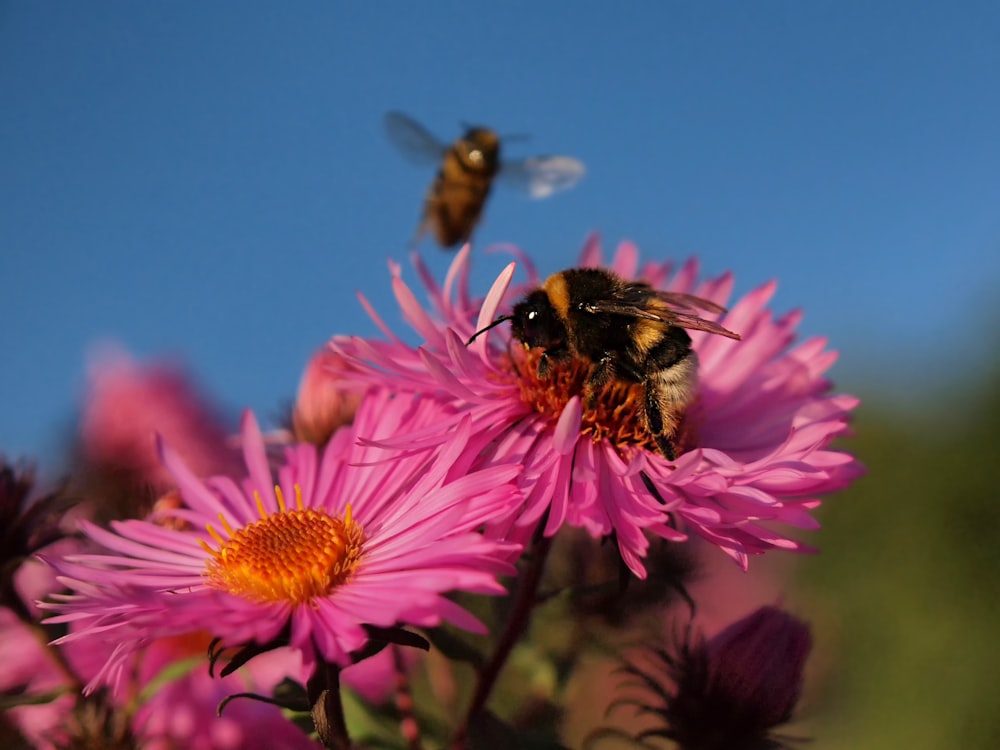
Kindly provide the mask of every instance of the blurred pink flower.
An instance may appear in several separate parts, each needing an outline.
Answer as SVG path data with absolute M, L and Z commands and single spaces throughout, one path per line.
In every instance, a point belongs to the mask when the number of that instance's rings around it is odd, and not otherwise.
M 210 676 L 204 658 L 210 638 L 205 633 L 159 639 L 133 654 L 124 671 L 128 681 L 119 700 L 105 694 L 81 697 L 77 680 L 86 681 L 98 675 L 114 646 L 104 641 L 81 640 L 45 647 L 36 633 L 7 610 L 0 607 L 0 691 L 21 690 L 26 698 L 62 693 L 52 701 L 9 708 L 7 715 L 33 747 L 45 750 L 81 745 L 88 732 L 99 732 L 100 710 L 131 732 L 143 748 L 168 750 L 179 747 L 201 750 L 269 749 L 307 750 L 320 747 L 286 719 L 278 707 L 249 700 L 232 701 L 221 718 L 216 713 L 219 703 L 232 693 L 252 691 L 269 696 L 277 684 L 287 676 L 302 680 L 301 662 L 286 649 L 266 653 L 225 678 Z M 29 561 L 18 572 L 18 585 L 26 599 L 46 596 L 59 589 L 50 567 Z M 55 558 L 79 553 L 82 547 L 77 539 L 64 539 L 46 548 L 44 555 Z M 62 653 L 63 667 L 55 660 L 56 649 Z M 164 682 L 156 691 L 149 690 L 158 681 Z
M 197 476 L 234 471 L 239 465 L 238 454 L 226 445 L 227 429 L 215 409 L 197 390 L 188 375 L 179 367 L 164 363 L 141 365 L 134 363 L 123 351 L 107 349 L 99 354 L 90 368 L 88 388 L 84 400 L 80 428 L 82 454 L 87 461 L 98 465 L 129 469 L 159 489 L 171 486 L 172 479 L 159 460 L 155 435 L 160 434 L 184 459 Z
M 3 667 L 0 671 L 0 693 L 21 693 L 27 697 L 47 694 L 64 687 L 67 681 L 35 634 L 7 608 L 0 608 L 0 663 Z M 54 736 L 73 707 L 74 699 L 66 694 L 51 701 L 37 704 L 9 707 L 4 714 L 34 747 L 46 748 L 46 738 Z
M 298 672 L 301 663 L 286 648 L 257 656 L 235 673 L 223 677 L 210 675 L 204 660 L 210 639 L 206 634 L 191 633 L 184 636 L 157 640 L 144 650 L 136 661 L 139 669 L 136 681 L 138 687 L 148 686 L 166 670 L 173 669 L 187 661 L 194 666 L 181 677 L 167 682 L 140 707 L 133 719 L 136 734 L 143 739 L 142 747 L 151 750 L 172 750 L 179 747 L 200 750 L 318 750 L 321 746 L 285 717 L 279 707 L 250 699 L 236 699 L 227 704 L 221 716 L 217 712 L 218 705 L 230 695 L 247 691 L 269 697 L 279 682 L 287 676 L 302 679 Z M 76 648 L 85 647 L 85 642 L 78 642 Z
M 521 497 L 512 482 L 519 468 L 511 465 L 471 471 L 463 442 L 469 438 L 469 419 L 459 426 L 452 449 L 429 456 L 425 450 L 399 453 L 359 440 L 403 433 L 411 419 L 419 427 L 441 417 L 438 405 L 381 393 L 369 394 L 358 413 L 352 430 L 339 430 L 321 454 L 312 443 L 288 447 L 275 487 L 258 424 L 249 413 L 243 419 L 242 443 L 249 476 L 240 486 L 227 476 L 199 480 L 171 448 L 163 447 L 163 460 L 175 479 L 186 505 L 169 513 L 187 528 L 168 528 L 149 521 L 116 522 L 110 531 L 85 523 L 85 533 L 109 552 L 50 560 L 73 593 L 56 597 L 54 622 L 71 622 L 75 631 L 64 640 L 98 638 L 117 644 L 107 666 L 89 686 L 117 682 L 128 655 L 158 638 L 198 631 L 210 632 L 231 647 L 252 641 L 266 645 L 288 627 L 292 648 L 301 654 L 307 675 L 319 659 L 344 665 L 369 640 L 364 626 L 389 627 L 404 623 L 429 628 L 446 621 L 469 630 L 483 631 L 478 620 L 443 595 L 456 590 L 488 594 L 504 593 L 496 576 L 512 574 L 517 545 L 483 538 L 476 530 L 497 513 L 506 513 Z
M 268 696 L 286 674 L 288 665 L 275 663 L 278 659 L 289 660 L 288 651 L 267 653 L 227 677 L 211 677 L 204 660 L 209 638 L 163 638 L 136 652 L 127 673 L 134 676 L 121 697 L 105 707 L 126 716 L 133 736 L 147 750 L 169 750 L 180 747 L 196 750 L 309 750 L 321 747 L 285 718 L 279 707 L 252 700 L 233 700 L 220 718 L 216 708 L 229 695 L 250 690 Z M 5 665 L 0 690 L 22 685 L 30 696 L 57 690 L 67 691 L 52 702 L 11 708 L 8 715 L 33 747 L 50 750 L 69 746 L 85 728 L 80 727 L 74 714 L 75 701 L 91 701 L 95 698 L 75 697 L 66 677 L 55 666 L 40 643 L 20 623 L 6 620 L 6 612 L 0 609 L 0 657 Z M 109 651 L 80 640 L 61 647 L 68 660 L 83 679 L 95 674 Z M 144 693 L 168 670 L 179 670 L 150 696 Z M 130 702 L 144 695 L 134 714 L 130 714 Z
M 425 341 L 416 349 L 402 341 L 368 308 L 389 341 L 335 336 L 330 347 L 352 367 L 356 382 L 439 400 L 451 408 L 432 428 L 396 438 L 395 446 L 451 446 L 456 425 L 471 417 L 473 434 L 466 451 L 479 455 L 479 465 L 518 464 L 526 502 L 514 518 L 495 520 L 493 532 L 521 540 L 543 516 L 546 534 L 552 535 L 565 523 L 586 529 L 594 538 L 614 534 L 624 563 L 639 577 L 645 577 L 646 532 L 674 541 L 684 540 L 688 529 L 711 541 L 746 569 L 749 555 L 775 548 L 800 551 L 808 548 L 773 528 L 773 522 L 808 529 L 818 527 L 810 512 L 820 504 L 818 496 L 844 487 L 862 471 L 852 455 L 827 448 L 834 438 L 847 432 L 848 413 L 859 403 L 855 397 L 830 394 L 830 383 L 822 376 L 837 357 L 819 337 L 793 346 L 798 312 L 775 319 L 766 307 L 776 284 L 766 283 L 738 301 L 719 323 L 742 335 L 742 342 L 690 330 L 700 361 L 700 384 L 696 401 L 685 416 L 677 461 L 669 461 L 649 446 L 648 436 L 638 427 L 637 408 L 590 410 L 580 402 L 581 377 L 576 383 L 538 381 L 520 346 L 512 346 L 508 326 L 494 329 L 466 345 L 471 335 L 488 325 L 510 301 L 540 284 L 529 258 L 517 253 L 528 269 L 528 284 L 510 288 L 514 263 L 502 272 L 482 303 L 468 295 L 468 248 L 458 253 L 441 288 L 417 259 L 418 272 L 429 292 L 432 312 L 423 309 L 394 266 L 391 283 L 405 319 Z M 608 268 L 623 278 L 644 280 L 655 288 L 690 293 L 725 306 L 733 284 L 730 274 L 699 282 L 697 264 L 690 260 L 675 273 L 669 263 L 639 265 L 636 247 L 623 242 Z M 590 238 L 577 265 L 603 266 L 596 238 Z

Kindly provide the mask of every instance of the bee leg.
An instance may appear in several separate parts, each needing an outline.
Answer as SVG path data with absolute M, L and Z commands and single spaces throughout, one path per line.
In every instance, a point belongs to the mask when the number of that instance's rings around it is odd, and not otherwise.
M 539 359 L 537 369 L 537 377 L 540 379 L 544 379 L 548 378 L 551 372 L 551 358 L 548 352 L 543 351 Z
M 558 349 L 548 349 L 543 351 L 539 359 L 537 370 L 537 377 L 540 379 L 545 379 L 549 377 L 554 362 L 564 360 L 569 357 L 569 352 L 563 347 Z
M 673 461 L 676 457 L 675 447 L 670 437 L 676 429 L 677 421 L 669 418 L 668 413 L 664 410 L 663 405 L 654 385 L 647 382 L 645 389 L 645 415 L 647 427 L 659 450 L 668 460 Z
M 697 355 L 690 347 L 686 333 L 677 328 L 680 333 L 671 335 L 650 351 L 647 363 L 649 368 L 644 379 L 645 393 L 644 404 L 647 429 L 663 455 L 672 460 L 677 456 L 673 439 L 685 410 L 694 399 L 697 387 Z
M 596 405 L 597 392 L 616 376 L 616 358 L 609 353 L 607 353 L 595 362 L 584 385 L 584 404 L 586 408 L 592 408 Z
M 672 461 L 676 460 L 676 451 L 672 440 L 671 440 L 658 435 L 656 442 L 660 451 L 668 461 Z

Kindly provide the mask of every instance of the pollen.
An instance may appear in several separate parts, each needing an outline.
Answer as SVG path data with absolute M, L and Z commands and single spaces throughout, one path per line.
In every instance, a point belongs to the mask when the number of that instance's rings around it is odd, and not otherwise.
M 296 508 L 287 509 L 280 488 L 275 487 L 280 511 L 271 514 L 265 511 L 259 495 L 255 493 L 260 519 L 235 531 L 220 513 L 224 536 L 210 526 L 206 528 L 219 545 L 214 548 L 206 543 L 201 544 L 210 555 L 204 573 L 210 586 L 259 603 L 287 602 L 294 605 L 311 604 L 351 578 L 363 556 L 365 537 L 361 526 L 353 520 L 349 504 L 343 518 L 334 517 L 321 510 L 303 508 L 300 488 L 296 484 Z
M 522 401 L 535 411 L 556 421 L 571 398 L 578 395 L 584 405 L 580 432 L 596 441 L 607 440 L 620 449 L 647 449 L 656 452 L 656 446 L 645 425 L 643 413 L 644 387 L 640 384 L 633 384 L 612 380 L 589 396 L 585 392 L 584 385 L 590 370 L 590 362 L 577 358 L 554 364 L 546 378 L 538 378 L 537 369 L 541 353 L 537 350 L 527 350 L 514 367 Z

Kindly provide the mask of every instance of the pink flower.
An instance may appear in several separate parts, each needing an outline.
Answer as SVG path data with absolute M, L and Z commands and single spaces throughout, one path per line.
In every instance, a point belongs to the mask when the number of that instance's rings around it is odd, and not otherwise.
M 159 460 L 155 437 L 160 434 L 185 460 L 197 476 L 234 471 L 238 465 L 238 457 L 226 444 L 227 430 L 212 406 L 197 390 L 186 373 L 176 366 L 162 363 L 146 365 L 137 365 L 123 352 L 111 349 L 102 352 L 90 368 L 88 389 L 84 401 L 80 427 L 82 456 L 89 462 L 101 466 L 128 469 L 160 490 L 172 485 L 172 479 Z
M 200 481 L 171 448 L 162 447 L 163 461 L 175 479 L 187 506 L 170 513 L 187 528 L 170 528 L 148 521 L 115 522 L 110 532 L 86 523 L 85 533 L 109 552 L 48 561 L 61 573 L 60 581 L 73 591 L 47 606 L 62 613 L 52 619 L 74 624 L 69 640 L 97 638 L 117 643 L 107 666 L 90 685 L 116 681 L 129 655 L 155 639 L 205 630 L 231 646 L 252 642 L 266 645 L 287 629 L 292 649 L 302 654 L 307 675 L 319 659 L 345 666 L 368 639 L 365 624 L 382 628 L 405 624 L 431 628 L 445 621 L 466 629 L 482 631 L 480 622 L 443 595 L 456 590 L 487 594 L 503 593 L 496 575 L 512 573 L 518 546 L 485 538 L 475 530 L 519 500 L 513 465 L 471 471 L 462 443 L 471 436 L 469 419 L 459 425 L 453 449 L 430 456 L 419 449 L 402 454 L 358 440 L 359 436 L 377 439 L 441 418 L 439 406 L 381 392 L 367 396 L 351 430 L 339 430 L 321 454 L 312 443 L 288 447 L 275 486 L 257 423 L 249 413 L 243 418 L 242 443 L 249 476 L 240 485 L 224 475 Z
M 809 529 L 818 527 L 810 512 L 820 504 L 818 496 L 844 487 L 862 471 L 852 455 L 828 449 L 832 439 L 846 432 L 849 413 L 859 403 L 855 397 L 829 394 L 830 383 L 822 376 L 837 357 L 820 338 L 793 345 L 798 312 L 775 319 L 766 306 L 776 287 L 772 281 L 739 300 L 719 322 L 742 335 L 742 341 L 690 330 L 700 362 L 700 384 L 695 403 L 684 416 L 677 461 L 669 461 L 656 451 L 640 420 L 635 391 L 621 386 L 591 410 L 580 401 L 585 367 L 543 380 L 534 375 L 537 354 L 512 345 L 508 325 L 495 328 L 466 345 L 471 335 L 487 326 L 511 301 L 540 283 L 527 257 L 528 284 L 509 289 L 515 264 L 506 267 L 483 302 L 472 300 L 468 292 L 468 249 L 458 253 L 442 288 L 418 261 L 418 271 L 430 294 L 432 311 L 425 310 L 394 268 L 392 285 L 404 316 L 425 342 L 417 348 L 407 345 L 370 311 L 389 341 L 335 337 L 330 346 L 355 372 L 340 372 L 339 377 L 439 400 L 452 411 L 425 431 L 398 438 L 393 445 L 451 446 L 456 425 L 471 418 L 472 436 L 467 447 L 481 465 L 518 464 L 525 502 L 514 517 L 495 521 L 491 532 L 521 539 L 543 518 L 548 536 L 565 524 L 585 528 L 594 538 L 614 534 L 623 560 L 636 575 L 644 578 L 649 533 L 680 542 L 689 530 L 712 542 L 746 568 L 749 555 L 775 548 L 797 551 L 808 549 L 774 527 L 775 523 Z M 643 280 L 656 288 L 693 294 L 724 306 L 733 287 L 730 274 L 700 282 L 694 260 L 674 272 L 669 264 L 639 264 L 636 247 L 624 242 L 608 268 L 622 278 Z M 578 265 L 594 267 L 603 265 L 596 239 L 590 239 Z

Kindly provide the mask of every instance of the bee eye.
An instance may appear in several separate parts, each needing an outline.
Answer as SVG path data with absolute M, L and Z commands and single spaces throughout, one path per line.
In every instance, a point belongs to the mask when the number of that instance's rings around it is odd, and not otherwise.
M 527 316 L 528 320 L 533 320 L 538 317 L 538 312 L 533 310 L 529 311 Z

